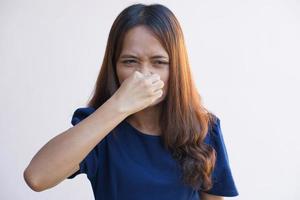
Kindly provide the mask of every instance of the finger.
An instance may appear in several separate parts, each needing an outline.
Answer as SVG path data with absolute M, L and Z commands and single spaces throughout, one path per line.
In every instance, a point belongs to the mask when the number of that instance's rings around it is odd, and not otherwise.
M 155 73 L 151 74 L 153 75 L 149 75 L 144 78 L 148 79 L 153 83 L 158 82 L 156 81 L 160 80 L 160 75 Z
M 159 90 L 157 89 L 162 89 L 164 86 L 164 82 L 160 80 L 154 83 L 153 84 L 154 91 Z
M 134 71 L 134 76 L 138 78 L 144 78 L 144 75 L 138 71 L 136 71 L 138 70 Z
M 159 89 L 156 91 L 155 92 L 153 95 L 153 96 L 158 98 L 162 96 L 163 94 L 163 90 L 161 89 Z

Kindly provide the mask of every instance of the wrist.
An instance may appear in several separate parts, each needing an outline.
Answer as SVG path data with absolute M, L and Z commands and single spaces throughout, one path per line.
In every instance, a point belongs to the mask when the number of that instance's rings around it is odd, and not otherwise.
M 125 118 L 131 114 L 128 111 L 123 105 L 120 99 L 115 92 L 114 96 L 113 94 L 109 100 L 108 100 L 111 105 L 112 109 L 120 115 L 124 117 Z

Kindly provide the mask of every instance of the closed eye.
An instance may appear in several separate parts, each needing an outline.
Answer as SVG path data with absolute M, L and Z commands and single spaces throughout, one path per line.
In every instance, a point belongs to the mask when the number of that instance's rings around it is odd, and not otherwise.
M 156 61 L 157 64 L 169 64 L 169 62 L 160 61 Z
M 153 63 L 161 65 L 165 65 L 169 64 L 169 62 L 161 61 L 156 61 Z M 136 61 L 134 60 L 125 60 L 123 61 L 122 62 L 122 63 L 127 64 L 136 63 Z
M 136 61 L 134 60 L 126 60 L 121 63 L 127 64 L 129 64 Z

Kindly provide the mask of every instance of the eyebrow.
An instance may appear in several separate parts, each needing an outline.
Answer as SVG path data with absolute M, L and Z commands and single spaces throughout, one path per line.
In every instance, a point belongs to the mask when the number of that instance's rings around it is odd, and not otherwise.
M 125 54 L 120 57 L 121 58 L 133 58 L 137 59 L 139 58 L 135 56 L 130 54 Z M 163 58 L 168 59 L 168 58 L 162 55 L 153 55 L 155 56 L 151 56 L 151 59 L 159 58 Z

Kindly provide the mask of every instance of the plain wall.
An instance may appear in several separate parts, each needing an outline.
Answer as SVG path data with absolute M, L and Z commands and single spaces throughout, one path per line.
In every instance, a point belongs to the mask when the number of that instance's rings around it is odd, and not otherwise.
M 268 1 L 264 0 L 240 1 L 188 1 L 157 1 L 169 7 L 178 18 L 184 33 L 193 75 L 206 107 L 219 116 L 234 178 L 240 195 L 229 199 L 252 200 L 293 200 L 300 199 L 300 159 L 299 128 L 300 98 L 299 92 L 300 42 L 300 8 L 299 1 Z M 71 126 L 71 117 L 75 109 L 85 105 L 92 92 L 102 61 L 109 31 L 116 16 L 126 7 L 135 1 L 94 1 L 62 0 L 42 1 L 0 0 L 0 79 L 1 101 L 0 123 L 1 129 L 0 152 L 1 159 L 0 182 L 0 199 L 50 200 L 55 199 L 93 199 L 92 189 L 86 175 L 82 174 L 71 180 L 66 180 L 51 189 L 38 193 L 33 191 L 24 183 L 23 172 L 35 153 L 49 140 Z M 156 3 L 152 1 L 139 1 L 145 3 Z

